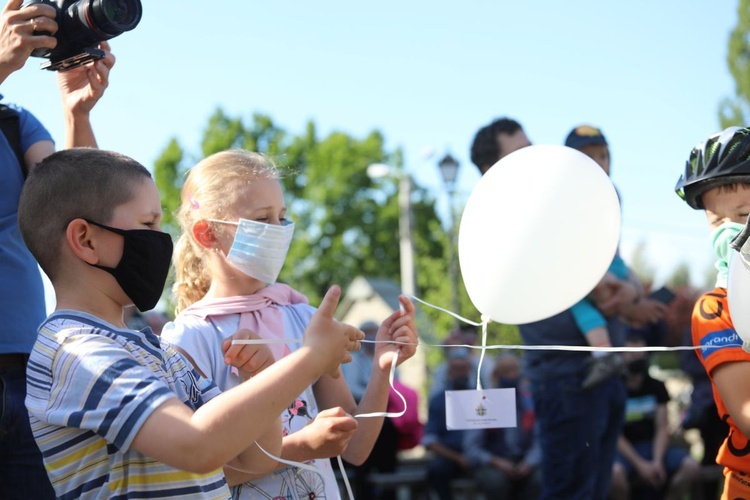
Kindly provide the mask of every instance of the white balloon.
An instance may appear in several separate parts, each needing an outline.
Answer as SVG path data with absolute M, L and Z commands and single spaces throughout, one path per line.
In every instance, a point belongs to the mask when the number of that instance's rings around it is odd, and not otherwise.
M 729 273 L 727 287 L 727 296 L 730 316 L 736 332 L 744 342 L 750 342 L 750 271 L 743 265 L 740 255 L 737 251 L 731 251 L 729 262 Z
M 595 161 L 579 151 L 564 146 L 536 145 L 520 149 L 503 158 L 484 175 L 470 195 L 461 218 L 458 241 L 459 259 L 462 275 L 469 297 L 480 312 L 497 322 L 508 324 L 523 324 L 547 318 L 565 310 L 587 295 L 605 274 L 617 249 L 620 225 L 620 211 L 617 193 L 608 177 Z

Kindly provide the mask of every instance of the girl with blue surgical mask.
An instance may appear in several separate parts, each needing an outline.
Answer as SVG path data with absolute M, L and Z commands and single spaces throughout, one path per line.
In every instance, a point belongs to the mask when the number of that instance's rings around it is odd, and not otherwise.
M 175 248 L 176 282 L 174 286 L 178 316 L 163 329 L 162 336 L 177 346 L 191 361 L 196 369 L 224 390 L 239 384 L 295 349 L 314 311 L 303 294 L 277 280 L 293 237 L 294 223 L 287 219 L 283 193 L 276 168 L 263 155 L 241 150 L 231 150 L 209 156 L 191 169 L 183 188 L 179 220 L 183 232 Z M 281 416 L 284 433 L 281 458 L 289 461 L 312 463 L 319 472 L 280 463 L 273 475 L 261 476 L 227 467 L 224 472 L 236 498 L 339 498 L 338 486 L 328 458 L 339 455 L 352 464 L 359 465 L 367 458 L 379 434 L 383 419 L 379 417 L 356 420 L 353 415 L 386 411 L 390 386 L 388 379 L 393 357 L 400 363 L 414 354 L 417 337 L 414 321 L 414 306 L 406 297 L 399 297 L 404 312 L 396 311 L 381 324 L 376 340 L 409 344 L 376 343 L 372 377 L 358 406 L 339 371 L 322 377 L 298 397 Z M 232 340 L 261 339 L 268 344 L 252 345 L 232 344 Z

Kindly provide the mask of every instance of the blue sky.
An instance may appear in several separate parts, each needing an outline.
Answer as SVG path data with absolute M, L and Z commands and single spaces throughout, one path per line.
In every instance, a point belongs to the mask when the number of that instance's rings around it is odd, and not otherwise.
M 297 133 L 313 118 L 322 134 L 336 129 L 360 136 L 376 128 L 385 134 L 389 148 L 403 147 L 408 169 L 416 181 L 434 192 L 445 214 L 446 199 L 435 161 L 448 149 L 460 160 L 458 197 L 465 200 L 480 177 L 467 154 L 475 130 L 497 116 L 518 118 L 534 143 L 561 144 L 571 127 L 585 122 L 601 127 L 611 144 L 613 180 L 623 196 L 622 252 L 627 261 L 637 243 L 643 241 L 660 280 L 667 276 L 679 262 L 690 261 L 695 280 L 702 283 L 712 260 L 705 217 L 680 201 L 672 190 L 692 146 L 718 129 L 717 111 L 720 100 L 734 91 L 726 64 L 727 38 L 736 21 L 736 1 L 689 2 L 670 0 L 659 2 L 544 1 L 400 2 L 386 0 L 365 6 L 343 1 L 285 4 L 279 2 L 143 0 L 144 16 L 138 28 L 111 41 L 117 60 L 107 93 L 92 114 L 100 146 L 128 154 L 150 167 L 171 136 L 177 137 L 186 148 L 195 153 L 208 116 L 220 105 L 230 115 L 248 117 L 254 112 L 269 113 L 282 127 Z M 38 69 L 39 60 L 31 58 L 24 69 L 11 76 L 0 89 L 7 100 L 23 103 L 47 125 L 60 144 L 63 139 L 61 112 L 53 75 Z M 424 158 L 428 148 L 436 152 L 432 158 Z

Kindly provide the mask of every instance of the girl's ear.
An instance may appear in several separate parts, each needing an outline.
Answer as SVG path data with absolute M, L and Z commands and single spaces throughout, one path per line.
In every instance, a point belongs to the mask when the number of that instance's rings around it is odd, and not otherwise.
M 76 257 L 90 264 L 99 264 L 100 258 L 98 253 L 99 243 L 95 236 L 95 231 L 89 223 L 82 219 L 78 218 L 71 221 L 67 226 L 65 235 L 66 243 Z
M 216 248 L 218 245 L 218 239 L 214 233 L 213 229 L 207 220 L 199 220 L 192 225 L 192 232 L 193 236 L 198 243 L 203 247 L 209 250 Z

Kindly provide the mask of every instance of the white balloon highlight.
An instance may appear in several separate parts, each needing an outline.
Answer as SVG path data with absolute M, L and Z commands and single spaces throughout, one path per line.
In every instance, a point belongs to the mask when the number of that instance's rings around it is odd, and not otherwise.
M 565 310 L 587 295 L 603 277 L 615 254 L 619 240 L 620 210 L 617 194 L 610 180 L 597 163 L 581 152 L 564 146 L 537 145 L 521 149 L 503 158 L 486 173 L 472 191 L 461 218 L 458 241 L 459 261 L 464 282 L 469 296 L 476 308 L 496 322 L 508 324 L 523 324 L 547 318 Z

